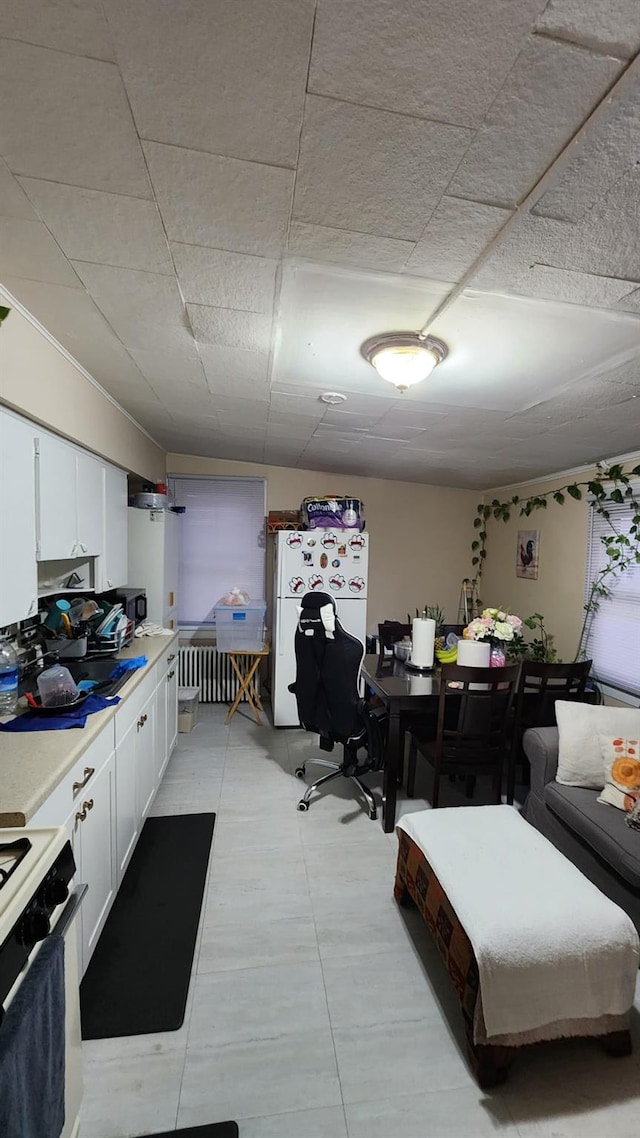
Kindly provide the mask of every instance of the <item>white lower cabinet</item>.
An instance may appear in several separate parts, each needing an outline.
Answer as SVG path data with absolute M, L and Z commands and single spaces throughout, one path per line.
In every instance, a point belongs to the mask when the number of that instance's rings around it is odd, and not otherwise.
M 138 818 L 142 821 L 146 816 L 157 789 L 156 734 L 156 691 L 146 702 L 136 723 L 136 807 Z
M 74 834 L 73 845 L 79 880 L 86 883 L 89 887 L 80 911 L 81 957 L 83 974 L 87 967 L 115 896 L 117 887 L 115 867 L 115 755 L 113 751 L 108 760 L 79 798 L 69 825 Z
M 76 879 L 88 885 L 88 891 L 80 911 L 81 970 L 84 974 L 132 854 L 176 740 L 177 730 L 177 647 L 168 648 L 154 667 L 148 669 L 135 690 L 120 704 L 116 713 L 29 821 L 30 826 L 66 825 L 72 843 L 77 869 Z
M 136 804 L 136 750 L 138 730 L 135 720 L 123 736 L 118 740 L 116 752 L 116 833 L 117 879 L 120 884 L 137 840 L 139 832 L 138 815 Z

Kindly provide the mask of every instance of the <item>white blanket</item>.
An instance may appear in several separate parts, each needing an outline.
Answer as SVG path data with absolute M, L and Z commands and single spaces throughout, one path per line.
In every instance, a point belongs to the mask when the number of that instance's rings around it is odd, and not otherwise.
M 479 969 L 481 995 L 487 1038 L 530 1031 L 561 1020 L 570 1021 L 627 1013 L 633 1002 L 640 950 L 638 935 L 629 917 L 603 894 L 511 806 L 490 806 L 427 810 L 402 816 L 398 825 L 423 851 L 472 943 Z

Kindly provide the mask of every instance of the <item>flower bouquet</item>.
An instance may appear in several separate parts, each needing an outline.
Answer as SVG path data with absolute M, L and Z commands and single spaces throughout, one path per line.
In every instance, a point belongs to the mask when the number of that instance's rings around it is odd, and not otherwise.
M 463 631 L 463 639 L 482 641 L 489 641 L 491 646 L 491 666 L 504 666 L 506 658 L 505 645 L 512 642 L 520 633 L 523 623 L 520 618 L 501 609 L 495 608 L 487 608 L 482 611 L 481 615 L 470 622 Z

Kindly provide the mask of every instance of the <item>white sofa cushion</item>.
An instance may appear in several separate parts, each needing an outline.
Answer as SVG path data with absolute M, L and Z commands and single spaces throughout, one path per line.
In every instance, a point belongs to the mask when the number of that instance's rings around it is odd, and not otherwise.
M 559 735 L 558 768 L 555 781 L 563 785 L 602 790 L 605 783 L 605 766 L 599 735 L 605 735 L 640 738 L 640 709 L 613 707 L 557 700 L 555 706 Z

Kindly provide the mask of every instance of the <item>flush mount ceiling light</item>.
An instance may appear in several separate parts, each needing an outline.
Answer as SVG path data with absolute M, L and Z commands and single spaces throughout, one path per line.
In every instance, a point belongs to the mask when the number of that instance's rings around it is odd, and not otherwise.
M 327 391 L 319 396 L 319 400 L 326 404 L 333 405 L 337 405 L 346 402 L 347 396 L 341 393 L 332 391 Z
M 381 378 L 391 383 L 401 392 L 425 379 L 431 372 L 448 354 L 448 348 L 444 342 L 434 337 L 413 332 L 394 332 L 378 335 L 370 338 L 361 345 L 361 354 L 376 370 Z

